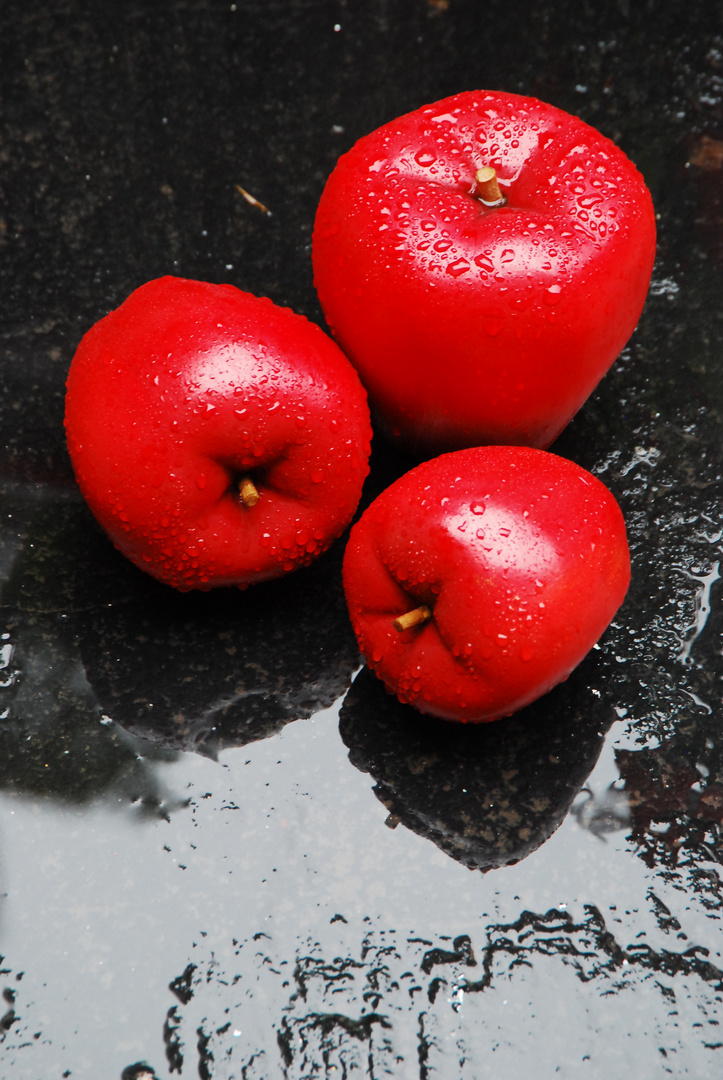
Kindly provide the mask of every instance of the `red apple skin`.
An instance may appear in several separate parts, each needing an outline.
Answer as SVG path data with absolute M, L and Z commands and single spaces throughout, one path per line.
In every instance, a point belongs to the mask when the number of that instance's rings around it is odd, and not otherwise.
M 354 515 L 368 468 L 371 431 L 366 396 L 354 369 L 326 334 L 303 317 L 233 287 L 166 277 L 144 284 L 84 335 L 73 359 L 67 381 L 65 422 L 68 447 L 78 484 L 91 509 L 118 549 L 143 570 L 180 590 L 246 585 L 278 576 L 310 562 L 339 536 Z M 237 481 L 249 473 L 261 495 L 255 506 L 245 506 L 238 497 Z
M 422 712 L 448 720 L 472 722 L 492 721 L 525 707 L 565 679 L 599 639 L 625 597 L 630 578 L 630 561 L 624 519 L 615 498 L 599 480 L 575 464 L 549 452 L 525 447 L 490 446 L 452 452 L 419 465 L 396 481 L 371 504 L 351 530 L 343 565 L 344 587 L 353 628 L 368 666 L 400 700 Z M 392 625 L 395 617 L 425 604 L 433 611 L 430 621 L 399 633 Z
M 363 138 L 339 160 L 326 185 L 316 215 L 313 242 L 314 280 L 331 332 L 357 368 L 369 393 L 373 418 L 385 434 L 426 455 L 485 443 L 548 447 L 588 397 L 630 338 L 643 309 L 655 256 L 656 234 L 652 200 L 642 177 L 621 149 L 581 120 L 535 99 L 506 93 L 464 92 L 399 118 Z M 495 168 L 507 205 L 488 209 L 472 193 L 476 171 L 485 165 Z

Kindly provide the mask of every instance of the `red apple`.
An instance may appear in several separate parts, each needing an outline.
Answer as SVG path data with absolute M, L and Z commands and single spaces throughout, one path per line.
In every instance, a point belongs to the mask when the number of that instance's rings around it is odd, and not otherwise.
M 319 328 L 292 312 L 232 287 L 165 277 L 145 284 L 85 334 L 73 359 L 67 382 L 65 425 L 69 451 L 79 486 L 95 516 L 119 549 L 143 570 L 181 590 L 247 584 L 275 577 L 310 562 L 341 534 L 355 511 L 368 468 L 371 429 L 365 394 L 355 371 L 337 347 Z
M 367 664 L 394 694 L 420 711 L 449 720 L 491 721 L 521 709 L 564 680 L 602 635 L 625 596 L 631 574 L 624 519 L 615 498 L 599 480 L 575 464 L 549 452 L 525 447 L 490 446 L 453 452 L 421 464 L 397 480 L 372 503 L 352 529 L 343 564 L 344 587 L 352 623 Z
M 314 280 L 326 319 L 336 339 L 357 368 L 370 396 L 373 415 L 388 435 L 426 453 L 492 443 L 548 447 L 587 398 L 631 336 L 643 308 L 655 256 L 655 221 L 650 193 L 634 165 L 610 140 L 577 118 L 537 100 L 506 93 L 464 92 L 403 116 L 361 139 L 338 163 L 326 185 L 317 212 L 313 242 Z

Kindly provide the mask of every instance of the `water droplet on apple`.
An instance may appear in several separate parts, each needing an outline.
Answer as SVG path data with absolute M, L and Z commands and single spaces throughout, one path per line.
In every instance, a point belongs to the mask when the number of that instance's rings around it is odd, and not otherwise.
M 547 289 L 543 295 L 544 302 L 551 306 L 555 304 L 559 300 L 562 289 L 559 284 L 554 284 Z
M 484 514 L 486 507 L 484 503 L 474 503 L 469 507 L 473 515 L 479 516 Z
M 471 268 L 469 263 L 465 258 L 460 258 L 446 267 L 446 272 L 456 278 L 468 272 Z
M 435 163 L 437 159 L 436 155 L 432 152 L 427 150 L 417 151 L 415 155 L 415 160 L 421 167 L 428 167 Z
M 520 659 L 524 662 L 529 662 L 533 658 L 534 654 L 534 649 L 531 645 L 527 644 L 520 649 Z
M 484 254 L 480 254 L 474 258 L 474 262 L 478 267 L 480 269 L 488 273 L 492 273 L 494 270 L 494 264 L 488 255 Z
M 318 468 L 311 471 L 311 479 L 313 483 L 318 484 L 322 483 L 324 479 L 324 475 L 323 470 Z
M 598 195 L 587 195 L 577 198 L 578 205 L 584 209 L 590 209 L 602 200 L 602 197 Z

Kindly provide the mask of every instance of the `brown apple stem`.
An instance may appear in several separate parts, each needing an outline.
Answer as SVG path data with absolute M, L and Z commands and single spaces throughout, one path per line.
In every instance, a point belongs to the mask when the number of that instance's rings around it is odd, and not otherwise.
M 415 626 L 425 624 L 431 617 L 432 613 L 430 608 L 425 605 L 420 606 L 401 615 L 393 620 L 393 626 L 398 632 L 402 632 Z
M 242 503 L 247 507 L 254 507 L 259 500 L 260 493 L 249 476 L 245 476 L 239 482 L 238 488 Z
M 473 195 L 489 207 L 503 206 L 507 201 L 499 186 L 495 169 L 488 166 L 479 169 L 476 173 Z

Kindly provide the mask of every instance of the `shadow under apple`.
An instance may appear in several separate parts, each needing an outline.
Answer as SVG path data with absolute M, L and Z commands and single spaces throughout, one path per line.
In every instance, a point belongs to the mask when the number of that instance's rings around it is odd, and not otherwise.
M 595 684 L 597 660 L 594 652 L 561 684 L 537 702 L 509 718 L 488 724 L 454 724 L 421 715 L 388 694 L 378 679 L 365 668 L 355 680 L 342 706 L 339 727 L 352 764 L 373 777 L 375 794 L 391 814 L 386 823 L 393 827 L 399 823 L 432 841 L 448 855 L 471 869 L 486 871 L 517 863 L 542 845 L 560 825 L 599 757 L 605 734 L 617 717 Z

